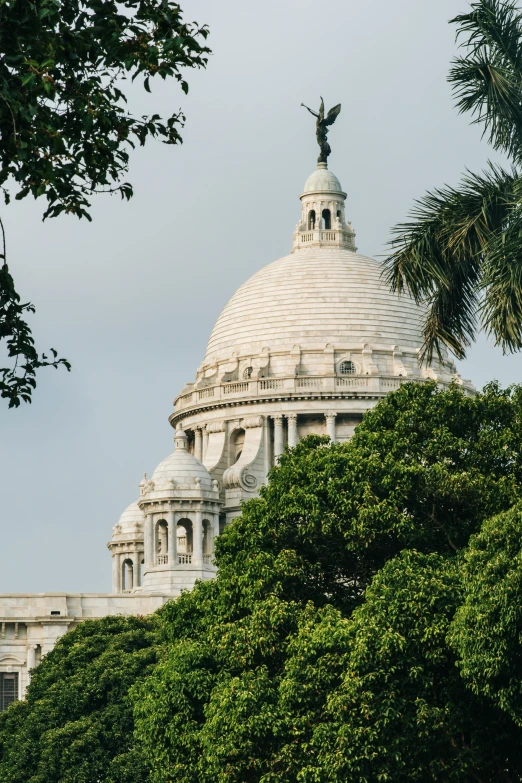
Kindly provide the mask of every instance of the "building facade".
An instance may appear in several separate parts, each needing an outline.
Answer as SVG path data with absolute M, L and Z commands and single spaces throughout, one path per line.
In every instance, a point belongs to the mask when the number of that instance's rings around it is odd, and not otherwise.
M 0 595 L 0 710 L 23 695 L 32 670 L 62 635 L 83 620 L 114 614 L 148 614 L 198 581 L 214 577 L 213 556 L 214 539 L 240 512 L 242 502 L 256 496 L 280 454 L 310 433 L 329 435 L 332 441 L 348 440 L 365 412 L 404 382 L 434 380 L 445 386 L 454 380 L 471 394 L 474 387 L 459 378 L 453 363 L 446 355 L 427 366 L 420 365 L 422 311 L 410 297 L 393 295 L 382 281 L 380 263 L 357 253 L 354 229 L 345 216 L 346 194 L 326 163 L 319 163 L 300 194 L 301 216 L 294 230 L 292 253 L 263 268 L 238 289 L 220 315 L 210 337 L 206 353 L 193 381 L 186 383 L 176 399 L 169 420 L 175 432 L 175 448 L 139 486 L 139 497 L 124 510 L 108 545 L 112 558 L 112 594 L 69 594 Z

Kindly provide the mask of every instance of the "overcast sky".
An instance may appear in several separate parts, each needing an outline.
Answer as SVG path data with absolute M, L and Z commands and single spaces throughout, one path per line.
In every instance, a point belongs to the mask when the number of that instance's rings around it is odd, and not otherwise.
M 333 154 L 328 162 L 348 193 L 346 215 L 353 223 L 360 252 L 373 256 L 384 253 L 391 225 L 404 219 L 414 199 L 436 185 L 456 184 L 465 167 L 479 171 L 491 154 L 478 129 L 455 112 L 445 74 L 455 50 L 454 31 L 446 21 L 469 7 L 465 0 L 329 0 L 328 4 L 307 0 L 220 0 L 189 0 L 183 4 L 186 18 L 210 24 L 212 56 L 206 71 L 190 72 L 188 98 L 174 85 L 159 85 L 152 97 L 136 92 L 135 110 L 168 112 L 181 106 L 187 115 L 183 146 L 173 147 L 154 142 L 133 156 L 130 176 L 136 195 L 130 204 L 103 195 L 94 203 L 92 224 L 64 216 L 42 224 L 43 204 L 26 201 L 2 210 L 8 234 L 9 262 L 23 296 L 38 306 L 32 324 L 39 348 L 54 347 L 72 362 L 73 372 L 42 370 L 32 405 L 9 411 L 0 405 L 1 547 L 0 592 L 111 591 L 111 564 L 106 544 L 122 510 L 138 496 L 138 482 L 172 450 L 172 431 L 167 421 L 174 397 L 186 381 L 193 380 L 215 320 L 235 289 L 259 268 L 290 251 L 292 231 L 301 211 L 298 197 L 317 157 L 312 119 L 299 103 L 317 106 L 322 93 L 328 108 L 341 101 L 343 110 L 330 135 Z M 505 357 L 482 339 L 460 370 L 479 387 L 495 377 L 504 385 L 522 381 L 521 356 Z

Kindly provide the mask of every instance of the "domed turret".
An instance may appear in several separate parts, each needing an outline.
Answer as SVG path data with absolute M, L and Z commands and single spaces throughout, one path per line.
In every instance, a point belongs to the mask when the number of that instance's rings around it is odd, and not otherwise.
M 145 518 L 137 502 L 133 502 L 123 512 L 118 522 L 113 528 L 113 534 L 111 540 L 107 545 L 112 555 L 113 568 L 112 577 L 112 588 L 114 593 L 129 592 L 141 588 L 142 577 L 144 526 Z
M 293 252 L 302 248 L 319 247 L 342 248 L 356 252 L 355 235 L 352 225 L 345 220 L 345 202 L 346 196 L 337 177 L 327 169 L 327 162 L 318 162 L 317 170 L 310 175 L 305 184 L 304 190 L 300 197 L 302 204 L 302 210 L 301 221 L 297 224 L 293 237 Z
M 220 506 L 218 481 L 212 478 L 206 468 L 187 448 L 187 436 L 181 428 L 175 434 L 175 451 L 161 462 L 153 472 L 151 479 L 143 481 L 140 485 L 139 507 L 146 518 L 144 543 L 145 563 L 143 582 L 145 589 L 178 593 L 183 589 L 190 589 L 197 579 L 208 579 L 215 574 L 212 558 L 214 538 L 219 532 L 219 516 Z

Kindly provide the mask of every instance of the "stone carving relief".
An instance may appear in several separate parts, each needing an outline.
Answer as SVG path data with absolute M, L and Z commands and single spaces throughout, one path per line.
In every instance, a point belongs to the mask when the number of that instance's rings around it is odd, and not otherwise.
M 206 429 L 209 434 L 213 433 L 224 432 L 226 428 L 225 422 L 211 422 L 206 425 Z
M 290 357 L 291 367 L 289 374 L 295 376 L 299 375 L 301 368 L 301 348 L 299 344 L 295 344 L 292 349 L 290 353 Z
M 252 377 L 257 378 L 265 378 L 268 374 L 268 372 L 270 357 L 269 347 L 263 347 L 261 351 L 258 356 L 252 359 L 252 366 L 253 370 Z
M 238 379 L 239 360 L 237 356 L 236 352 L 233 352 L 230 360 L 222 369 L 223 373 L 221 379 L 221 383 L 227 383 Z
M 406 377 L 412 375 L 412 370 L 404 364 L 403 359 L 403 355 L 401 349 L 397 346 L 393 346 L 393 356 L 394 374 L 400 376 Z
M 379 375 L 379 370 L 377 365 L 373 360 L 373 353 L 372 349 L 369 344 L 364 344 L 362 351 L 363 373 L 369 375 Z
M 325 376 L 331 376 L 335 375 L 335 354 L 333 346 L 330 344 L 326 344 L 324 351 L 324 361 L 323 372 Z
M 245 418 L 241 420 L 240 426 L 245 429 L 257 427 L 261 427 L 263 425 L 264 417 L 260 415 L 258 416 L 250 416 Z

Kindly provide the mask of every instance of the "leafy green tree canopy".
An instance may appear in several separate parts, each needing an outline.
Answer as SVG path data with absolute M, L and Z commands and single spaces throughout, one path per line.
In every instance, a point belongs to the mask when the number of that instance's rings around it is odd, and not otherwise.
M 487 697 L 512 717 L 518 725 L 522 727 L 522 503 L 486 521 L 477 535 L 472 538 L 466 552 L 463 579 L 464 599 L 456 614 L 452 629 L 451 640 L 460 657 L 459 665 L 462 676 L 474 693 Z
M 157 113 L 139 117 L 128 110 L 128 82 L 139 79 L 149 93 L 153 77 L 176 80 L 184 92 L 188 91 L 185 68 L 205 67 L 209 50 L 205 45 L 208 27 L 184 22 L 179 4 L 169 0 L 0 0 L 0 184 L 7 204 L 14 185 L 17 200 L 30 195 L 47 199 L 44 218 L 67 214 L 88 218 L 92 194 L 115 191 L 128 200 L 133 194 L 132 184 L 126 180 L 130 150 L 155 136 L 168 145 L 181 142 L 180 129 L 185 119 L 179 110 L 164 118 Z M 8 269 L 4 239 L 2 254 L 3 266 L 0 276 L 0 340 L 5 339 L 11 365 L 0 369 L 0 396 L 9 400 L 10 407 L 31 401 L 38 367 L 68 365 L 66 361 L 38 355 L 26 317 L 35 308 L 21 300 Z
M 156 618 L 108 617 L 100 620 L 87 620 L 61 638 L 53 649 L 33 672 L 26 701 L 16 702 L 0 715 L 0 779 L 5 783 L 147 783 L 148 774 L 140 753 L 134 746 L 132 706 L 128 698 L 129 688 L 148 673 L 156 660 Z
M 475 398 L 467 398 L 456 387 L 442 393 L 434 384 L 406 384 L 367 414 L 349 443 L 329 445 L 324 438 L 310 437 L 282 456 L 260 498 L 244 504 L 243 513 L 217 541 L 218 576 L 161 609 L 162 655 L 151 676 L 133 688 L 137 737 L 151 771 L 152 783 L 245 783 L 340 783 L 346 781 L 516 781 L 522 773 L 521 732 L 508 714 L 467 688 L 456 665 L 457 655 L 446 640 L 455 611 L 463 599 L 459 564 L 470 538 L 492 516 L 520 501 L 522 388 L 503 391 L 493 384 Z

